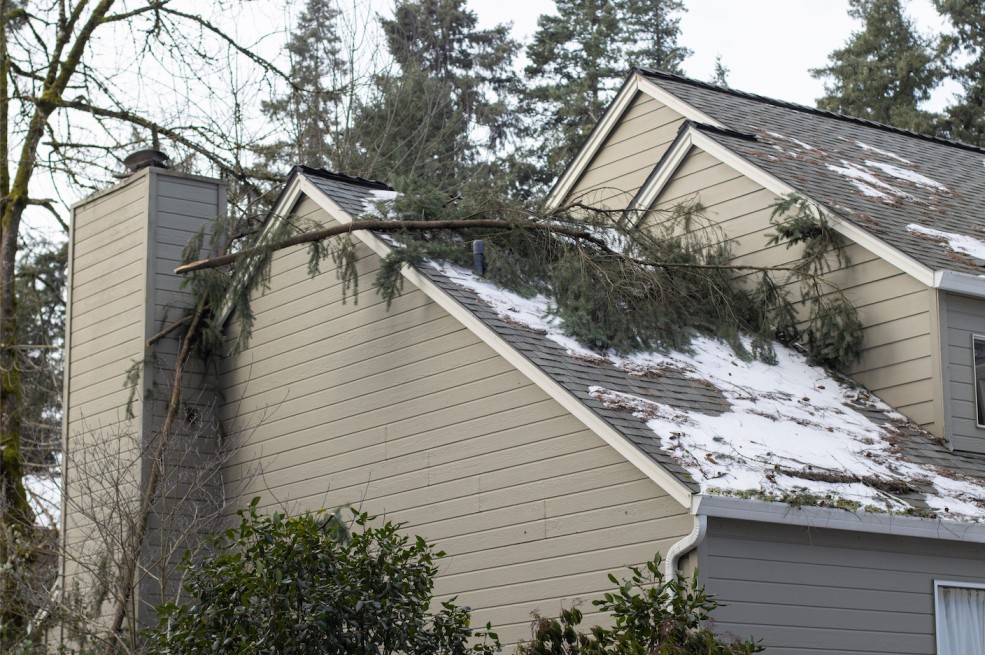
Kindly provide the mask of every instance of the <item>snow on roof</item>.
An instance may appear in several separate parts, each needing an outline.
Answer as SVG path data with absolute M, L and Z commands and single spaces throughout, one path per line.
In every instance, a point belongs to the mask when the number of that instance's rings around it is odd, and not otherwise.
M 365 214 L 380 218 L 388 218 L 389 205 L 400 195 L 398 191 L 377 189 L 367 189 L 369 196 L 364 199 L 363 203 Z
M 695 339 L 690 352 L 640 353 L 629 356 L 594 352 L 563 333 L 559 321 L 551 315 L 551 300 L 542 294 L 528 299 L 451 264 L 430 264 L 452 282 L 472 290 L 506 322 L 521 324 L 564 347 L 571 356 L 601 358 L 630 375 L 644 375 L 674 369 L 702 384 L 718 388 L 731 409 L 721 414 L 704 413 L 596 385 L 588 387 L 589 394 L 609 408 L 627 411 L 644 421 L 660 440 L 663 450 L 684 467 L 705 494 L 734 495 L 884 512 L 913 512 L 913 494 L 934 487 L 923 499 L 931 510 L 954 519 L 985 520 L 985 480 L 973 479 L 939 467 L 905 461 L 897 447 L 904 435 L 892 421 L 905 426 L 907 420 L 863 390 L 808 363 L 802 354 L 777 344 L 777 365 L 739 359 L 726 344 L 704 338 Z M 876 409 L 889 421 L 881 425 L 865 414 Z
M 854 141 L 857 145 L 867 152 L 876 154 L 899 161 L 904 164 L 912 165 L 911 161 L 904 158 L 895 153 L 880 149 L 862 142 L 860 141 Z
M 864 165 L 876 168 L 895 178 L 908 181 L 920 186 L 926 187 L 938 190 L 946 193 L 950 193 L 950 189 L 945 185 L 919 173 L 910 169 L 902 168 L 888 163 L 866 160 Z
M 840 161 L 845 166 L 825 165 L 828 169 L 845 177 L 860 191 L 866 196 L 878 198 L 892 204 L 896 198 L 914 199 L 909 194 L 885 182 L 860 166 L 844 160 Z
M 946 232 L 911 223 L 907 225 L 907 230 L 914 233 L 925 236 L 933 240 L 946 244 L 949 249 L 955 252 L 964 254 L 979 260 L 985 260 L 985 242 L 980 239 L 966 235 Z

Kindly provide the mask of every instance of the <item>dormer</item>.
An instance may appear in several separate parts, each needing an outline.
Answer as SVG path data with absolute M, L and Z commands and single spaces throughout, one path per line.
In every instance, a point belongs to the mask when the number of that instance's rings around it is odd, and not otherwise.
M 556 207 L 575 199 L 610 208 L 631 208 L 646 216 L 688 200 L 702 203 L 706 215 L 731 240 L 737 263 L 783 267 L 798 258 L 798 249 L 767 245 L 773 207 L 778 198 L 793 192 L 810 200 L 841 235 L 849 262 L 830 276 L 855 305 L 864 327 L 861 358 L 845 373 L 955 450 L 985 454 L 985 225 L 981 220 L 981 200 L 985 187 L 985 150 L 819 110 L 725 89 L 667 74 L 637 70 L 632 73 L 574 161 L 555 185 L 549 200 Z

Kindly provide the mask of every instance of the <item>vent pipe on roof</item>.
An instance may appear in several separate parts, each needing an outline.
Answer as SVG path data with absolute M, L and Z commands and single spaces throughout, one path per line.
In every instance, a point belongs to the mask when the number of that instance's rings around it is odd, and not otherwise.
M 481 240 L 477 240 L 472 243 L 473 259 L 473 273 L 480 276 L 484 275 L 485 271 L 484 246 L 484 242 Z

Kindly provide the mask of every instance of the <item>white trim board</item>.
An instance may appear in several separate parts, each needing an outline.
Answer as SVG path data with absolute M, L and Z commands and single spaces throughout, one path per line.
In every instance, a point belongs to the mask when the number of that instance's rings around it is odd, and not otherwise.
M 405 266 L 402 272 L 404 277 L 450 314 L 574 416 L 649 478 L 656 483 L 685 508 L 690 508 L 693 492 L 669 472 L 633 445 L 620 433 L 552 378 L 504 340 L 492 329 L 433 282 L 413 268 Z M 352 217 L 314 184 L 299 174 L 298 190 L 311 199 L 328 213 L 330 217 L 342 224 L 352 223 Z M 383 258 L 392 251 L 390 246 L 370 232 L 362 231 L 350 233 Z

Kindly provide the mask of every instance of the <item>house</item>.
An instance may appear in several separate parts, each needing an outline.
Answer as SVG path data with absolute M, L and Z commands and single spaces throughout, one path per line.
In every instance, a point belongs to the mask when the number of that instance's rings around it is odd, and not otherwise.
M 605 574 L 663 552 L 669 570 L 695 571 L 726 606 L 716 610 L 716 629 L 764 639 L 770 653 L 968 653 L 964 635 L 985 620 L 985 443 L 982 385 L 985 344 L 985 260 L 980 199 L 985 188 L 985 150 L 657 73 L 635 70 L 549 198 L 557 206 L 575 199 L 643 214 L 695 197 L 734 244 L 737 262 L 780 266 L 797 258 L 797 250 L 767 245 L 776 198 L 794 192 L 812 201 L 841 236 L 849 263 L 830 274 L 857 307 L 864 329 L 861 359 L 847 373 L 865 389 L 846 386 L 789 349 L 780 349 L 778 366 L 740 360 L 713 341 L 696 342 L 694 351 L 625 358 L 583 352 L 542 315 L 543 304 L 510 294 L 465 271 L 439 264 L 405 270 L 406 289 L 390 308 L 370 291 L 345 304 L 333 271 L 309 277 L 305 249 L 279 251 L 272 264 L 268 292 L 253 299 L 255 315 L 250 347 L 220 362 L 219 390 L 196 387 L 199 371 L 188 380 L 187 426 L 213 410 L 238 448 L 216 466 L 220 489 L 261 496 L 263 506 L 300 509 L 352 503 L 407 524 L 448 552 L 437 586 L 495 624 L 507 643 L 526 637 L 531 611 L 552 612 L 577 598 L 591 601 L 610 586 Z M 171 322 L 182 292 L 172 271 L 185 241 L 208 217 L 225 212 L 222 183 L 150 167 L 74 208 L 66 382 L 66 498 L 85 496 L 72 454 L 136 431 L 130 485 L 116 495 L 132 499 L 151 464 L 137 453 L 149 442 L 163 401 L 151 393 L 179 344 L 170 336 L 158 341 L 161 360 L 141 358 L 145 341 Z M 329 224 L 353 221 L 393 194 L 386 185 L 300 166 L 291 173 L 272 216 Z M 393 244 L 372 233 L 355 236 L 359 274 L 369 280 Z M 80 552 L 98 518 L 65 511 L 66 548 Z M 200 425 L 181 468 L 186 473 L 219 437 Z M 122 412 L 130 394 L 120 383 L 128 369 L 137 374 L 139 397 L 130 420 Z M 150 602 L 155 571 L 141 567 L 137 601 Z M 67 560 L 66 581 L 85 572 Z

